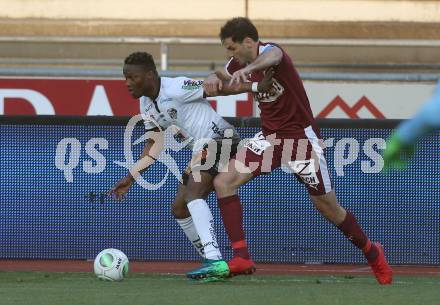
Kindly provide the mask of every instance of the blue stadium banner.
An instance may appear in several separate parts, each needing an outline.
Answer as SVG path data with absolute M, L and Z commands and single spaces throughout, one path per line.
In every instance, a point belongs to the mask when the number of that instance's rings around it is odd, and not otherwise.
M 113 247 L 122 250 L 131 260 L 197 260 L 198 256 L 171 215 L 170 209 L 181 174 L 192 153 L 181 143 L 169 137 L 169 144 L 158 162 L 143 174 L 142 183 L 134 185 L 123 202 L 117 202 L 106 196 L 106 192 L 127 173 L 127 167 L 139 157 L 143 144 L 136 141 L 145 133 L 141 124 L 135 125 L 127 138 L 127 118 L 84 117 L 80 119 L 75 118 L 27 117 L 23 118 L 2 117 L 0 121 L 1 159 L 0 258 L 29 259 L 92 259 L 101 249 Z M 383 161 L 380 155 L 395 123 L 354 122 L 346 120 L 320 122 L 328 164 L 339 201 L 346 208 L 354 213 L 370 238 L 383 243 L 391 264 L 440 264 L 440 194 L 438 185 L 440 180 L 440 134 L 432 134 L 417 144 L 417 151 L 407 170 L 383 172 Z M 285 168 L 280 168 L 270 174 L 258 177 L 239 189 L 244 209 L 244 225 L 251 253 L 257 262 L 301 263 L 365 263 L 363 256 L 334 226 L 326 221 L 314 208 L 303 185 Z M 211 194 L 208 201 L 216 221 L 221 249 L 227 259 L 231 256 L 231 249 L 223 228 L 215 196 Z M 242 138 L 250 138 L 259 131 L 258 122 L 243 119 L 239 121 L 238 130 Z

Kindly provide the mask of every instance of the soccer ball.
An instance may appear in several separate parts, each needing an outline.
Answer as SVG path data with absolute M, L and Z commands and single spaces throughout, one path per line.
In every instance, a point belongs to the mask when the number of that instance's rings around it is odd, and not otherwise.
M 94 272 L 99 279 L 111 281 L 121 281 L 127 276 L 128 272 L 129 262 L 127 256 L 121 251 L 117 249 L 110 248 L 102 251 L 97 255 L 94 261 Z

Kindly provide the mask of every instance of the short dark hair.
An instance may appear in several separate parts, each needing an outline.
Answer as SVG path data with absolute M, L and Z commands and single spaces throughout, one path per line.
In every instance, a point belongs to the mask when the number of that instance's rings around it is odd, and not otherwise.
M 125 58 L 124 63 L 124 64 L 139 65 L 140 65 L 144 66 L 147 70 L 156 71 L 156 66 L 153 59 L 152 55 L 146 52 L 134 52 Z
M 237 42 L 241 43 L 247 37 L 249 37 L 255 41 L 258 41 L 259 39 L 258 31 L 252 22 L 248 18 L 242 17 L 236 17 L 226 22 L 224 26 L 222 27 L 219 35 L 222 42 L 227 38 L 231 38 L 233 42 Z

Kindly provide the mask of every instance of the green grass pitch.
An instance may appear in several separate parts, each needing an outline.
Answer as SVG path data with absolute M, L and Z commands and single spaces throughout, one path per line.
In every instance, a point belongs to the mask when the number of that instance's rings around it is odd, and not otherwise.
M 379 286 L 373 277 L 317 276 L 277 276 L 259 275 L 235 277 L 224 282 L 202 283 L 188 280 L 182 275 L 132 274 L 122 282 L 106 282 L 98 280 L 92 273 L 54 273 L 32 272 L 0 272 L 0 305 L 89 305 L 98 304 L 113 305 L 126 304 L 135 305 L 139 304 L 170 305 L 214 305 L 218 304 L 249 305 L 280 305 L 284 304 L 315 305 L 361 305 L 365 304 L 408 305 L 421 305 L 440 304 L 440 277 L 422 277 L 396 276 L 392 286 Z

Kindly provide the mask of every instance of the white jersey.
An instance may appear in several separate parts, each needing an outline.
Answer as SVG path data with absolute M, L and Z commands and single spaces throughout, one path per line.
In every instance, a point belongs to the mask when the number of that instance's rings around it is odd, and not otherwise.
M 161 77 L 160 90 L 158 96 L 154 101 L 148 97 L 144 96 L 140 97 L 140 112 L 143 117 L 146 130 L 158 128 L 154 121 L 164 130 L 173 125 L 177 126 L 185 136 L 191 137 L 194 142 L 203 139 L 220 139 L 225 136 L 224 131 L 228 129 L 233 131 L 233 135 L 237 136 L 234 128 L 217 113 L 214 110 L 209 103 L 204 97 L 203 81 L 182 77 L 171 78 L 165 77 Z M 232 136 L 232 134 L 226 136 Z

